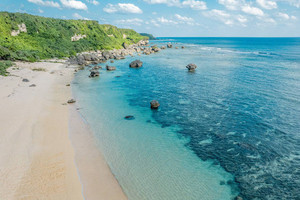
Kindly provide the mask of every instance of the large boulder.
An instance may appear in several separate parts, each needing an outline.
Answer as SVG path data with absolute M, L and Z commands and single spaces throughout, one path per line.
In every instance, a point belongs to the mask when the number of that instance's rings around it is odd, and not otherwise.
M 87 61 L 92 61 L 92 57 L 91 54 L 83 54 L 84 60 Z
M 151 48 L 153 50 L 151 51 L 158 52 L 161 50 L 160 48 L 156 46 L 152 46 Z
M 158 101 L 157 100 L 153 100 L 150 102 L 151 108 L 152 109 L 158 109 L 158 108 L 160 105 Z
M 100 75 L 99 71 L 94 70 L 93 69 L 90 73 L 89 77 L 91 78 L 96 77 L 98 77 Z
M 198 67 L 194 64 L 191 63 L 187 65 L 186 68 L 190 71 L 196 71 L 194 70 Z
M 105 60 L 109 60 L 110 58 L 110 52 L 106 51 L 102 53 L 102 57 L 103 56 Z
M 112 71 L 117 69 L 115 68 L 117 67 L 113 66 L 106 65 L 107 72 L 108 71 Z
M 80 65 L 86 65 L 86 61 L 83 55 L 82 56 L 81 54 L 77 56 L 77 64 Z
M 143 63 L 143 62 L 139 60 L 136 60 L 132 62 L 129 64 L 130 69 L 131 68 L 137 68 L 142 67 Z

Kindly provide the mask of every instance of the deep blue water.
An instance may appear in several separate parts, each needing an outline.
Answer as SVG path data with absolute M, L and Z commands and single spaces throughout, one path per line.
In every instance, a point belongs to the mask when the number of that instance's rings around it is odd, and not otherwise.
M 153 199 L 232 199 L 238 194 L 245 199 L 300 199 L 300 38 L 161 38 L 151 42 L 160 46 L 170 42 L 175 46 L 185 46 L 185 49 L 167 49 L 155 54 L 138 57 L 145 63 L 141 69 L 129 69 L 128 64 L 138 56 L 115 62 L 118 71 L 112 72 L 101 71 L 100 78 L 88 79 L 88 70 L 78 73 L 74 81 L 74 93 L 88 122 L 99 140 L 99 145 L 111 168 L 130 200 Z M 158 100 L 161 105 L 158 111 L 150 111 L 149 102 L 154 99 Z M 195 63 L 198 67 L 194 73 L 188 72 L 184 67 L 190 63 Z M 124 120 L 123 116 L 133 114 L 136 118 L 130 121 Z

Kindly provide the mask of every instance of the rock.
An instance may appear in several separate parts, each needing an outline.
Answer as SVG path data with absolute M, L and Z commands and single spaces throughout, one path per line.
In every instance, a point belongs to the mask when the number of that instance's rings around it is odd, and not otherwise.
M 129 47 L 129 45 L 128 44 L 124 42 L 122 45 L 124 48 L 124 49 L 128 49 Z
M 36 87 L 36 85 L 35 84 L 31 84 L 31 85 L 28 86 L 30 87 Z
M 178 49 L 178 47 L 175 47 L 175 49 Z
M 111 71 L 116 70 L 116 67 L 107 65 L 106 66 L 107 71 Z
M 136 60 L 132 62 L 129 64 L 130 69 L 131 68 L 137 68 L 142 67 L 143 63 L 143 62 L 139 60 Z
M 72 99 L 71 99 L 66 102 L 70 104 L 77 102 L 75 101 L 77 100 Z
M 173 45 L 169 43 L 170 44 L 167 44 L 168 49 L 169 48 L 172 48 L 173 46 Z
M 152 47 L 152 51 L 157 52 L 159 52 L 161 49 L 160 48 L 156 46 L 152 46 L 151 49 Z
M 166 46 L 161 46 L 161 49 L 166 49 Z
M 101 74 L 97 71 L 95 70 L 92 70 L 89 76 L 90 78 L 97 77 Z
M 125 115 L 124 119 L 129 120 L 134 120 L 136 118 L 134 116 L 130 115 L 126 116 Z
M 184 49 L 186 47 L 183 46 L 180 48 Z
M 110 58 L 110 52 L 106 51 L 102 53 L 105 60 L 109 60 Z
M 110 63 L 114 63 L 114 60 L 110 60 Z
M 151 108 L 152 109 L 158 109 L 158 108 L 160 105 L 158 101 L 157 100 L 153 100 L 150 102 Z
M 25 82 L 29 82 L 29 80 L 25 78 L 21 81 Z
M 198 67 L 196 65 L 191 63 L 192 64 L 189 64 L 185 67 L 190 71 L 196 71 L 194 70 Z
M 66 86 L 70 86 L 70 84 L 66 84 Z

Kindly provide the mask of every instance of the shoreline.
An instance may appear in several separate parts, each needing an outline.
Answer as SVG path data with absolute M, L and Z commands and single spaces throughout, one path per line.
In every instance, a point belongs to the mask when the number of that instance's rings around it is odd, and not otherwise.
M 6 77 L 0 76 L 0 107 L 1 111 L 0 120 L 1 131 L 0 146 L 0 195 L 2 200 L 27 199 L 54 199 L 59 200 L 122 199 L 127 199 L 120 186 L 107 165 L 101 153 L 93 143 L 92 135 L 76 110 L 74 105 L 65 105 L 72 96 L 71 87 L 65 86 L 73 81 L 75 66 L 70 66 L 64 61 L 50 60 L 45 62 L 28 63 L 24 62 L 16 62 L 16 65 L 8 69 L 10 75 Z

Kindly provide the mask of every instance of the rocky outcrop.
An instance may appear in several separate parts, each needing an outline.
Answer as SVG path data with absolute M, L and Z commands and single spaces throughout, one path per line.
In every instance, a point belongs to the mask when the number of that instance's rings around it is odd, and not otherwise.
M 77 100 L 72 99 L 71 99 L 66 102 L 70 104 L 77 102 L 75 101 Z
M 85 38 L 88 36 L 79 34 L 77 35 L 76 33 L 72 38 L 71 36 L 71 41 L 77 41 L 81 39 Z
M 17 36 L 22 32 L 28 33 L 27 32 L 27 28 L 25 24 L 23 22 L 22 24 L 18 24 L 18 30 L 12 30 L 11 35 L 12 36 Z
M 143 62 L 139 60 L 136 60 L 132 62 L 129 64 L 130 69 L 131 68 L 138 68 L 142 67 L 143 63 Z
M 91 70 L 89 77 L 91 78 L 96 77 L 98 77 L 100 75 L 99 71 L 95 70 Z
M 122 45 L 124 49 L 130 48 L 129 47 L 129 45 L 128 44 L 124 42 Z
M 115 68 L 117 67 L 113 66 L 106 65 L 107 72 L 108 71 L 113 71 L 117 69 Z
M 150 54 L 158 52 L 162 49 L 166 49 L 164 48 L 160 48 L 155 45 L 147 48 L 148 42 L 149 44 L 148 40 L 141 40 L 137 44 L 129 45 L 125 44 L 127 43 L 123 43 L 123 45 L 124 49 L 118 49 L 107 51 L 97 51 L 80 53 L 75 56 L 74 56 L 69 59 L 69 63 L 71 64 L 85 66 L 91 64 L 95 64 L 102 63 L 106 62 L 110 60 L 116 60 L 125 59 L 125 56 L 131 55 L 129 56 L 139 55 L 142 53 L 146 55 L 150 55 Z M 112 62 L 114 61 L 109 61 Z
M 134 116 L 130 115 L 126 116 L 125 115 L 124 119 L 129 120 L 134 120 L 136 118 Z
M 189 64 L 185 67 L 190 71 L 196 71 L 194 70 L 198 67 L 196 65 L 191 63 L 192 64 Z
M 158 101 L 157 100 L 153 100 L 150 102 L 151 108 L 152 109 L 158 109 L 158 108 L 160 105 Z

